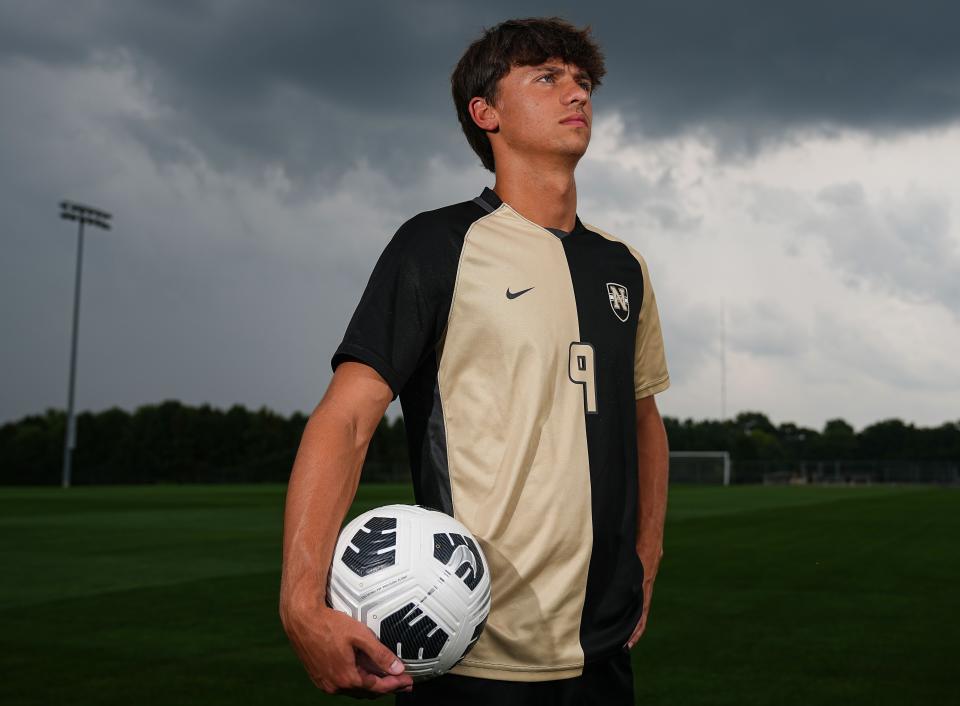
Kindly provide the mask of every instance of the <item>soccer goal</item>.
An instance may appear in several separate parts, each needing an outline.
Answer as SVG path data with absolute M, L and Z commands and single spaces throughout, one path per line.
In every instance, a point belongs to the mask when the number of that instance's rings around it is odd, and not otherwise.
M 671 483 L 715 484 L 730 485 L 731 479 L 731 464 L 729 452 L 724 451 L 670 451 L 670 460 L 669 477 Z

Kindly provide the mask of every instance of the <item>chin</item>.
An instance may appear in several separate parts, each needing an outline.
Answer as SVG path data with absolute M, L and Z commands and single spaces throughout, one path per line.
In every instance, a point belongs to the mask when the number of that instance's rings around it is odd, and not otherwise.
M 571 156 L 582 157 L 586 152 L 589 144 L 589 140 L 586 140 L 576 145 L 571 147 L 566 153 Z

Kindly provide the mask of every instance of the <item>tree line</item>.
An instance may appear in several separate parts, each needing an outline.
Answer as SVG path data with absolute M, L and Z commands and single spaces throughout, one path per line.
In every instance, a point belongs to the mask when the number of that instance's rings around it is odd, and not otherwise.
M 250 410 L 239 404 L 222 411 L 207 404 L 196 407 L 171 400 L 139 407 L 132 414 L 116 407 L 95 413 L 85 412 L 77 415 L 77 445 L 73 454 L 74 484 L 209 483 L 238 482 L 287 482 L 308 416 L 297 411 L 287 417 L 266 409 Z M 776 425 L 760 412 L 745 412 L 725 421 L 664 418 L 671 450 L 726 450 L 735 461 L 830 461 L 854 459 L 957 462 L 960 458 L 960 420 L 935 427 L 920 427 L 895 419 L 883 420 L 858 431 L 842 419 L 829 420 L 821 431 L 787 423 Z M 0 485 L 51 485 L 60 483 L 66 415 L 62 410 L 48 409 L 44 414 L 28 416 L 0 427 Z M 409 480 L 405 429 L 402 416 L 394 420 L 382 419 L 369 446 L 361 481 Z

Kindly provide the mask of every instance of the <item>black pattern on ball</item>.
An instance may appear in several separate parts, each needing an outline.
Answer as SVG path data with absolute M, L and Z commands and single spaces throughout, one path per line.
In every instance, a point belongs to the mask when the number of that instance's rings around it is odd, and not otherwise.
M 449 635 L 418 607 L 413 603 L 409 603 L 386 618 L 380 624 L 380 641 L 403 659 L 435 659 L 449 639 Z
M 343 563 L 355 573 L 360 576 L 366 576 L 380 570 L 395 565 L 395 555 L 397 519 L 393 517 L 373 517 L 366 522 L 363 529 L 358 530 L 351 540 L 352 547 L 348 545 L 342 556 Z M 380 551 L 388 548 L 392 549 L 389 551 Z
M 472 649 L 478 640 L 485 626 L 488 616 L 485 616 L 483 620 L 476 626 L 470 641 L 459 659 L 462 660 Z
M 476 589 L 484 575 L 484 566 L 478 549 L 472 538 L 453 533 L 436 533 L 434 537 L 434 557 L 442 563 L 446 565 L 450 560 L 457 546 L 464 546 L 472 555 L 472 561 L 466 558 L 454 569 L 454 573 L 463 580 L 466 585 L 472 590 Z

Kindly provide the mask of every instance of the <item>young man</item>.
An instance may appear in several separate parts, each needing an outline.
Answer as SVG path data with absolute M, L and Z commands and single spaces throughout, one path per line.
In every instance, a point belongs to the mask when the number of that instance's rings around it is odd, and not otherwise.
M 397 691 L 397 704 L 633 704 L 633 680 L 629 650 L 643 632 L 661 554 L 667 483 L 667 442 L 653 395 L 669 387 L 656 303 L 644 259 L 634 248 L 576 215 L 575 167 L 589 145 L 593 116 L 591 96 L 605 72 L 602 55 L 587 33 L 557 18 L 504 21 L 470 46 L 451 76 L 454 100 L 465 136 L 497 181 L 477 197 L 414 216 L 403 224 L 384 249 L 333 359 L 334 379 L 307 425 L 291 477 L 286 506 L 281 616 L 292 642 L 315 683 L 328 692 L 370 696 Z M 323 590 L 338 531 L 355 493 L 367 444 L 388 404 L 399 395 L 405 417 L 416 502 L 454 515 L 475 534 L 491 567 L 492 605 L 485 628 L 470 652 L 449 674 L 416 685 L 367 627 L 326 607 Z

